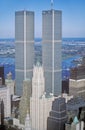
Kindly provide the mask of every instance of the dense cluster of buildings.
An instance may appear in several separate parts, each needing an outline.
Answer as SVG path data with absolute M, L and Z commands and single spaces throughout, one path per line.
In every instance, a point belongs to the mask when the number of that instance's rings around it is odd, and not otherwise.
M 69 80 L 65 82 L 62 81 L 61 57 L 62 34 L 62 12 L 53 9 L 47 10 L 42 12 L 42 66 L 38 60 L 36 65 L 34 65 L 34 12 L 30 11 L 17 11 L 15 14 L 15 27 L 16 61 L 16 74 L 15 83 L 12 79 L 12 74 L 10 73 L 8 74 L 6 79 L 4 79 L 4 69 L 2 66 L 0 69 L 0 108 L 1 124 L 7 123 L 12 126 L 16 126 L 17 129 L 28 130 L 84 130 L 85 128 L 85 95 L 85 71 L 84 73 L 85 67 L 85 59 L 83 59 L 82 65 L 76 68 L 71 70 L 71 76 Z
M 70 71 L 71 75 L 70 73 L 69 87 L 69 92 L 71 95 L 78 96 L 85 98 L 85 57 L 83 57 L 82 64 L 75 68 L 71 69 L 71 73 Z

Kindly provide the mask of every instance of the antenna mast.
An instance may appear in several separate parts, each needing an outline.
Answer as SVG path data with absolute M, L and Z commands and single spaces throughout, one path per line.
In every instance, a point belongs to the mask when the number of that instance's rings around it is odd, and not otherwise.
M 53 5 L 54 1 L 52 0 L 51 1 L 51 9 L 53 9 Z

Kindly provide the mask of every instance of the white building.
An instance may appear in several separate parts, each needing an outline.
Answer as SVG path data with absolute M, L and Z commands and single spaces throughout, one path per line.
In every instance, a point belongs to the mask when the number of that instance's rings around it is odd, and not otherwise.
M 51 112 L 52 102 L 54 99 L 54 98 L 53 94 L 51 94 L 47 97 L 44 91 L 45 87 L 45 83 L 44 74 L 43 68 L 38 65 L 39 66 L 35 66 L 33 71 L 32 86 L 32 97 L 30 99 L 30 115 L 32 123 L 32 130 L 47 130 L 47 118 L 49 115 L 50 110 Z
M 10 89 L 10 95 L 14 95 L 14 92 L 15 82 L 16 81 L 12 80 L 12 73 L 10 71 L 7 75 L 7 79 L 5 81 L 6 86 Z
M 27 115 L 25 121 L 25 130 L 31 130 L 30 119 L 28 112 L 27 111 Z
M 4 86 L 0 87 L 0 99 L 3 100 L 4 104 L 4 113 L 5 117 L 10 117 L 11 115 L 11 104 L 10 93 L 10 89 L 8 88 L 9 87 Z

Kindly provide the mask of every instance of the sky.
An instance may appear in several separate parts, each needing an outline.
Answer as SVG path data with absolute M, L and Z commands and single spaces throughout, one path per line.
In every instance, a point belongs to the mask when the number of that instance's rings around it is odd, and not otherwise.
M 47 10 L 51 9 L 51 0 L 0 0 L 0 38 L 14 38 L 15 36 L 15 11 L 26 10 L 34 11 L 35 13 L 35 37 L 42 37 L 42 10 Z M 54 9 L 57 10 L 62 10 L 62 36 L 65 37 L 85 37 L 85 0 L 54 0 Z

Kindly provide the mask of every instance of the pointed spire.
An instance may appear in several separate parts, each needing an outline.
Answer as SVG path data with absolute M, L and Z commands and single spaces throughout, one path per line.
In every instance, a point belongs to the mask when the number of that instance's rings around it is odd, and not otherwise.
M 75 116 L 73 122 L 75 124 L 79 123 L 79 121 L 77 117 L 78 116 Z

